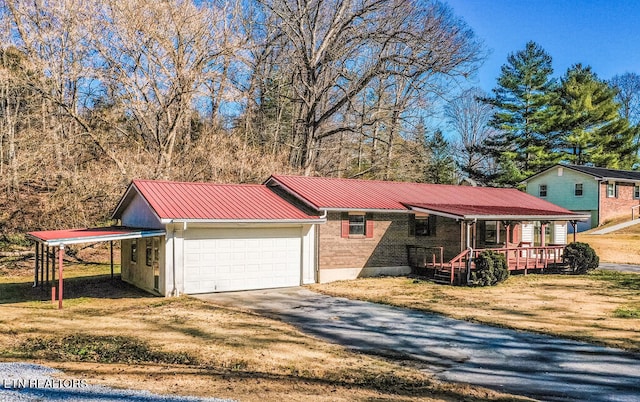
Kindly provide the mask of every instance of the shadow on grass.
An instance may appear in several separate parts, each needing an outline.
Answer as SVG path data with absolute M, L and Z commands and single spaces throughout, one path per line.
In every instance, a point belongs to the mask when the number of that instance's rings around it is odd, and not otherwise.
M 380 393 L 380 400 L 386 400 L 383 395 L 392 395 L 411 398 L 434 397 L 472 402 L 489 401 L 532 401 L 528 398 L 517 396 L 489 397 L 483 392 L 478 392 L 479 396 L 471 395 L 467 388 L 459 391 L 454 388 L 440 385 L 429 380 L 419 379 L 403 379 L 395 376 L 373 373 L 354 376 L 350 373 L 337 371 L 321 375 L 315 375 L 306 371 L 293 373 L 283 373 L 279 374 L 247 369 L 233 370 L 217 367 L 200 368 L 196 367 L 186 368 L 171 366 L 166 366 L 163 374 L 174 378 L 177 376 L 185 381 L 189 378 L 219 379 L 228 384 L 236 381 L 249 382 L 255 382 L 256 387 L 264 387 L 269 383 L 277 389 L 282 388 L 321 387 L 315 392 L 335 392 L 337 387 L 347 391 L 356 389 L 374 391 Z M 91 376 L 100 376 L 113 374 L 113 369 L 109 367 L 99 368 L 92 366 L 89 372 L 80 368 L 72 369 L 64 368 L 66 374 L 80 377 L 89 375 L 89 383 Z M 128 376 L 148 376 L 148 370 L 138 367 L 119 368 L 119 375 Z
M 118 275 L 112 279 L 110 275 L 96 275 L 94 276 L 87 276 L 64 279 L 64 300 L 70 300 L 80 298 L 100 298 L 109 299 L 153 297 L 152 295 L 129 284 L 122 281 Z M 0 304 L 7 304 L 34 301 L 51 301 L 51 285 L 47 285 L 34 287 L 32 282 L 18 282 L 16 283 L 0 283 Z M 57 286 L 57 280 L 54 285 Z

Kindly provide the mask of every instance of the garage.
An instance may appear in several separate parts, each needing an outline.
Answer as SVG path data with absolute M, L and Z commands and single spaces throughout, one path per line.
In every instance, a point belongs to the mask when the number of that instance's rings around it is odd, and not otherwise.
M 268 228 L 244 228 L 194 229 L 185 231 L 184 250 L 184 292 L 188 294 L 231 291 L 298 286 L 302 283 L 302 268 L 301 263 L 302 249 L 302 227 Z

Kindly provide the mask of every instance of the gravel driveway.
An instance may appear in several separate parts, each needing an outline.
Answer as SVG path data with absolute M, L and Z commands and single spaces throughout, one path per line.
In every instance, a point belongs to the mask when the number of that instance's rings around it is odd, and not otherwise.
M 129 401 L 138 402 L 191 402 L 195 401 L 224 402 L 229 400 L 210 398 L 183 397 L 158 395 L 145 391 L 118 389 L 101 386 L 91 385 L 78 379 L 72 379 L 61 381 L 53 375 L 60 371 L 45 366 L 26 363 L 0 363 L 0 402 L 70 401 L 89 402 Z
M 551 401 L 640 401 L 640 355 L 580 342 L 477 324 L 411 310 L 321 295 L 302 288 L 201 295 L 197 297 L 218 304 L 227 305 L 255 311 L 290 323 L 306 333 L 368 353 L 413 359 L 422 362 L 426 368 L 444 380 L 469 383 L 515 394 Z

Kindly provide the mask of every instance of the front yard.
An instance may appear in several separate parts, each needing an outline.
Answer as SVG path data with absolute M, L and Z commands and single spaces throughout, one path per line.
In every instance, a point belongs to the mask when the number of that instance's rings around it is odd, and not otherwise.
M 87 383 L 148 390 L 157 393 L 231 398 L 246 401 L 290 400 L 295 401 L 409 400 L 442 401 L 526 400 L 477 387 L 439 382 L 430 375 L 406 362 L 397 362 L 351 352 L 343 348 L 306 335 L 287 324 L 258 315 L 216 306 L 188 297 L 168 299 L 153 297 L 105 274 L 110 269 L 102 265 L 70 265 L 65 268 L 65 310 L 59 311 L 47 299 L 50 293 L 32 288 L 31 270 L 0 272 L 0 360 L 36 362 L 64 370 L 67 379 L 85 379 Z
M 363 300 L 443 314 L 451 317 L 505 327 L 549 334 L 627 349 L 633 351 L 640 351 L 640 275 L 607 271 L 596 271 L 588 276 L 542 275 L 512 276 L 506 282 L 494 287 L 474 288 L 439 285 L 413 278 L 399 277 L 369 278 L 310 286 L 312 290 L 331 295 Z

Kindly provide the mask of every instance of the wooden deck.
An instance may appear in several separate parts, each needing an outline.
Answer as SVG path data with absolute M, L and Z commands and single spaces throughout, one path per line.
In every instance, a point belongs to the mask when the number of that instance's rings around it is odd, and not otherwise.
M 431 276 L 436 282 L 452 284 L 466 284 L 467 269 L 475 270 L 474 259 L 485 250 L 490 250 L 505 255 L 510 271 L 519 272 L 526 274 L 530 271 L 544 272 L 546 270 L 557 267 L 563 263 L 563 253 L 566 245 L 551 245 L 532 247 L 527 246 L 519 247 L 491 248 L 487 249 L 465 250 L 449 261 L 444 261 L 443 257 L 444 253 L 443 247 L 429 247 L 407 246 L 409 265 L 417 272 Z

